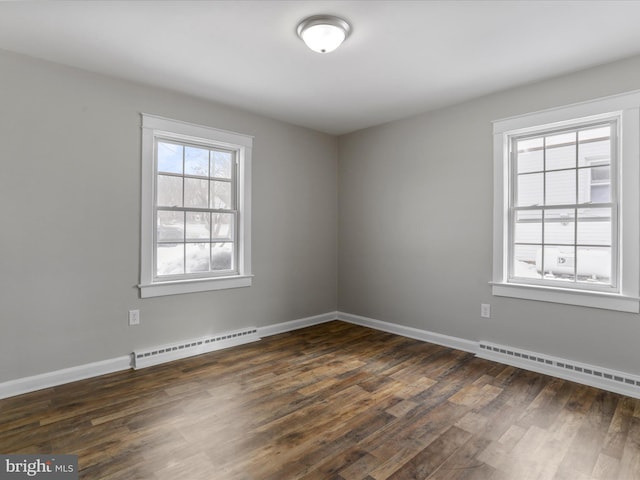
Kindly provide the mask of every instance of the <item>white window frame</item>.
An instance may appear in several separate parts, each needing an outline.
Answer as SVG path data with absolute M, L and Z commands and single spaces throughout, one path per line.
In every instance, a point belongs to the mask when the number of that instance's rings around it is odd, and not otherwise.
M 251 162 L 253 137 L 246 135 L 142 113 L 142 175 L 141 198 L 141 273 L 139 286 L 141 298 L 190 293 L 250 286 L 252 282 L 251 259 Z M 232 273 L 223 275 L 213 273 L 207 276 L 186 274 L 165 278 L 155 276 L 156 226 L 156 194 L 155 189 L 157 172 L 156 159 L 156 146 L 158 138 L 179 143 L 201 145 L 233 151 L 236 161 L 236 179 L 237 217 L 235 245 L 237 249 L 236 267 Z
M 493 121 L 494 147 L 494 216 L 493 239 L 493 277 L 491 282 L 493 295 L 599 308 L 636 313 L 640 311 L 640 91 L 628 93 L 510 118 Z M 618 125 L 619 147 L 617 168 L 612 169 L 611 175 L 615 175 L 618 187 L 617 236 L 617 254 L 612 256 L 612 272 L 617 272 L 614 288 L 589 290 L 556 285 L 551 282 L 529 282 L 509 277 L 510 234 L 509 207 L 510 183 L 513 177 L 510 167 L 510 141 L 512 137 L 540 131 L 558 129 L 583 123 L 604 121 L 617 118 Z
M 606 125 L 610 126 L 611 150 L 609 165 L 612 179 L 617 179 L 616 173 L 618 164 L 618 130 L 620 119 L 618 114 L 608 115 L 594 121 L 591 117 L 585 122 L 581 120 L 560 129 L 545 126 L 522 133 L 506 132 L 510 146 L 509 165 L 510 172 L 508 238 L 515 240 L 509 242 L 510 253 L 507 260 L 513 262 L 516 247 L 521 244 L 515 241 L 516 220 L 518 213 L 529 211 L 551 212 L 555 210 L 572 210 L 576 212 L 582 208 L 599 207 L 611 209 L 611 285 L 596 283 L 591 284 L 580 282 L 575 277 L 574 282 L 544 278 L 518 278 L 514 271 L 515 265 L 511 262 L 508 273 L 508 282 L 576 289 L 595 290 L 617 294 L 618 218 L 617 211 L 618 207 L 617 182 L 613 182 L 610 202 L 593 204 L 589 202 L 581 204 L 576 203 L 579 196 L 580 181 L 575 182 L 576 201 L 572 203 L 549 204 L 516 206 L 519 173 L 516 167 L 518 157 L 515 151 L 518 141 L 571 133 L 575 135 L 577 131 L 590 129 Z M 575 259 L 576 251 L 579 247 L 578 240 L 575 230 L 578 226 L 578 218 L 576 214 L 571 222 L 574 226 L 574 243 L 563 247 L 573 249 L 574 270 L 576 266 Z M 591 167 L 576 165 L 549 172 L 553 173 L 562 172 L 576 172 L 585 171 L 591 174 Z M 543 260 L 548 246 L 542 234 L 541 243 L 541 256 Z M 543 176 L 543 190 L 548 191 L 547 179 Z M 541 222 L 541 229 L 545 230 L 547 213 L 544 213 L 545 220 Z M 544 172 L 527 172 L 522 175 L 537 175 Z M 577 137 L 577 145 L 576 154 L 580 151 Z M 547 173 L 547 167 L 543 165 L 543 171 Z M 550 147 L 542 147 L 545 152 Z

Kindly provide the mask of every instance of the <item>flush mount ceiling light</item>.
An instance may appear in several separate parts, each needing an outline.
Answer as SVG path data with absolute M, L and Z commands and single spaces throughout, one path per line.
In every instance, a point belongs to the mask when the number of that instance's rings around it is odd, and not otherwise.
M 300 23 L 297 28 L 298 35 L 306 44 L 312 50 L 319 53 L 328 53 L 338 48 L 350 33 L 351 29 L 350 25 L 344 20 L 338 17 L 327 15 L 316 15 L 307 18 Z

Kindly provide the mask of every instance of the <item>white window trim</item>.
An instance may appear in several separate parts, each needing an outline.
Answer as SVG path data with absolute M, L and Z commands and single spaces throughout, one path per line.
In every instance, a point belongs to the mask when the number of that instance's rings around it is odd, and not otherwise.
M 493 277 L 491 282 L 493 295 L 574 305 L 636 313 L 640 312 L 640 106 L 640 91 L 627 93 L 515 117 L 493 121 L 494 145 L 494 214 L 493 237 Z M 618 253 L 619 281 L 619 292 L 613 293 L 514 283 L 508 281 L 508 213 L 509 199 L 508 136 L 527 132 L 543 126 L 553 128 L 569 125 L 581 120 L 591 119 L 596 120 L 610 116 L 617 112 L 621 118 L 620 151 L 617 173 L 620 196 L 619 222 L 620 244 Z
M 612 212 L 611 220 L 612 258 L 611 267 L 612 285 L 600 284 L 587 285 L 578 283 L 574 286 L 568 286 L 566 281 L 555 281 L 546 279 L 534 279 L 516 278 L 513 272 L 508 273 L 509 279 L 508 284 L 519 283 L 531 285 L 549 286 L 555 288 L 566 289 L 571 291 L 580 289 L 610 293 L 619 293 L 617 284 L 618 278 L 618 217 L 617 212 L 619 205 L 617 194 L 617 180 L 612 193 L 612 201 L 607 202 Z M 594 118 L 581 119 L 565 129 L 550 128 L 547 124 L 540 128 L 534 128 L 533 132 L 526 131 L 526 135 L 537 137 L 551 135 L 555 135 L 559 132 L 567 131 L 573 133 L 577 129 L 593 127 L 606 124 L 611 125 L 615 131 L 610 134 L 617 148 L 619 135 L 618 128 L 621 121 L 621 114 L 615 114 Z M 505 158 L 505 163 L 509 162 L 511 169 L 509 173 L 511 185 L 510 202 L 511 206 L 510 211 L 511 217 L 507 224 L 511 229 L 508 233 L 508 237 L 516 232 L 513 222 L 519 208 L 513 204 L 515 193 L 517 177 L 514 164 L 515 158 Z M 612 178 L 617 179 L 618 156 L 616 147 L 615 159 L 611 157 L 611 168 Z M 518 141 L 521 131 L 517 133 L 511 132 L 506 133 L 505 137 L 511 142 Z M 567 208 L 572 209 L 580 206 L 576 204 L 559 205 L 551 205 L 551 207 Z M 546 205 L 534 208 L 546 209 L 550 207 Z M 508 257 L 512 257 L 514 253 L 512 249 Z M 514 249 L 513 241 L 509 248 Z M 580 186 L 576 181 L 575 189 Z M 511 154 L 515 153 L 512 146 Z
M 142 113 L 142 174 L 141 197 L 141 274 L 139 287 L 141 298 L 244 287 L 250 286 L 252 282 L 251 257 L 251 164 L 253 137 L 246 135 Z M 167 137 L 187 141 L 207 140 L 220 146 L 238 149 L 238 170 L 237 177 L 239 219 L 238 226 L 238 273 L 227 276 L 217 276 L 179 280 L 158 280 L 153 277 L 155 219 L 154 214 L 155 183 L 154 146 L 156 136 Z

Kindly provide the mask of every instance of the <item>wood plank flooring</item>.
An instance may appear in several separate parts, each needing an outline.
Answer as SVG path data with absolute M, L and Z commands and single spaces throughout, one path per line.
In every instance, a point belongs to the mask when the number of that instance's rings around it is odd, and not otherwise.
M 280 480 L 486 479 L 501 480 L 625 480 L 640 479 L 640 401 L 601 390 L 475 358 L 472 354 L 336 321 L 272 337 L 251 344 L 137 371 L 121 372 L 0 401 L 0 453 L 39 453 L 78 454 L 81 479 Z

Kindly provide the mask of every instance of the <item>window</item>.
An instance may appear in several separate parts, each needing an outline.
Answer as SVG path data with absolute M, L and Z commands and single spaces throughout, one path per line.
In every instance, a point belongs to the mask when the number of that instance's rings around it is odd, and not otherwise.
M 250 255 L 250 173 L 252 138 L 244 135 L 143 114 L 143 160 L 141 260 L 141 296 L 146 297 L 248 286 L 251 284 Z
M 638 273 L 639 177 L 639 93 L 634 93 L 494 122 L 494 260 L 493 293 L 497 295 L 638 312 Z
M 509 280 L 591 290 L 616 291 L 617 225 L 617 190 L 610 180 L 617 164 L 617 120 L 613 119 L 601 123 L 577 125 L 557 130 L 546 130 L 530 134 L 509 136 L 510 149 L 509 162 L 513 177 L 509 202 L 509 233 L 511 248 L 509 259 Z M 595 153 L 598 163 L 591 161 Z

